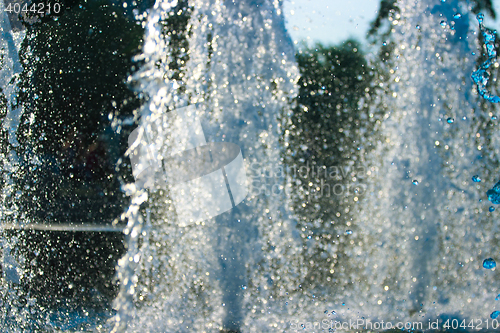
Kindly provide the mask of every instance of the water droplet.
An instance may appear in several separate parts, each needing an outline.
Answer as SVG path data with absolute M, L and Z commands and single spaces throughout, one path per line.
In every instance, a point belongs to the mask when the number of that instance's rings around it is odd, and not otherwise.
M 493 120 L 497 120 L 497 116 L 494 115 L 490 118 Z
M 451 117 L 447 119 L 447 123 L 451 124 L 452 123 L 454 122 L 454 118 L 451 118 Z
M 488 258 L 483 261 L 483 268 L 487 269 L 491 269 L 496 267 L 496 263 L 494 259 L 490 258 Z
M 446 27 L 447 23 L 447 22 L 443 20 L 443 21 L 440 22 L 440 24 L 443 28 Z
M 420 30 L 421 29 L 420 25 L 416 25 L 416 29 Z
M 345 306 L 345 303 L 342 303 L 342 306 Z
M 490 316 L 492 318 L 490 319 L 495 319 L 500 315 L 500 311 L 496 311 L 492 312 Z
M 500 204 L 500 182 L 497 182 L 494 187 L 486 192 L 487 197 L 488 195 L 488 200 L 490 201 L 494 204 Z
M 414 180 L 411 182 L 415 185 L 418 185 L 419 184 L 418 180 Z
M 324 314 L 327 314 L 328 312 L 328 310 L 326 310 L 325 309 Z
M 492 205 L 491 207 L 490 205 L 489 210 L 491 212 L 495 211 L 495 209 Z
M 496 301 L 500 300 L 500 294 L 498 294 L 495 299 Z
M 348 235 L 350 235 L 354 232 L 351 230 L 346 230 L 345 234 Z
M 241 286 L 242 290 L 246 290 L 247 288 L 247 286 L 245 285 L 243 285 Z
M 457 14 L 454 14 L 453 18 L 455 19 L 459 19 L 463 16 L 459 13 L 455 13 Z
M 239 219 L 236 221 L 239 223 L 242 221 Z
M 472 177 L 472 181 L 475 182 L 481 182 L 481 178 L 477 175 L 475 175 Z
M 475 52 L 471 52 L 472 55 L 476 55 L 476 53 Z
M 336 315 L 336 311 L 332 311 L 331 313 L 332 315 Z

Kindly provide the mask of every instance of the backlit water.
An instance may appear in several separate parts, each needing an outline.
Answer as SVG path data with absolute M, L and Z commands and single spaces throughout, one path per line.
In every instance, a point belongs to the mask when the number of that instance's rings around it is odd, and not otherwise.
M 3 156 L 2 211 L 2 331 L 33 331 L 200 332 L 239 331 L 243 332 L 344 331 L 334 324 L 356 320 L 391 323 L 421 323 L 426 330 L 430 321 L 456 319 L 484 327 L 497 308 L 495 260 L 499 254 L 494 192 L 499 167 L 496 105 L 480 97 L 470 76 L 479 69 L 490 73 L 488 91 L 483 81 L 479 86 L 482 96 L 495 95 L 497 64 L 487 36 L 482 34 L 471 5 L 461 1 L 399 1 L 373 36 L 373 45 L 365 50 L 353 42 L 346 42 L 343 49 L 305 49 L 294 44 L 287 31 L 282 1 L 177 1 L 159 0 L 149 8 L 129 4 L 96 11 L 116 25 L 89 21 L 90 4 L 70 10 L 44 27 L 16 31 L 4 14 L 2 25 Z M 223 201 L 201 187 L 177 201 L 173 181 L 175 154 L 194 143 L 195 147 L 221 141 L 238 145 L 244 160 L 247 195 L 243 202 L 212 217 L 186 223 L 181 213 L 203 205 L 207 199 L 217 206 Z M 111 67 L 123 60 L 123 88 L 118 89 L 111 70 L 90 70 L 93 62 Z M 235 201 L 237 176 L 226 170 L 220 190 Z M 99 36 L 120 34 L 120 26 L 131 38 L 101 42 Z M 70 43 L 80 41 L 103 48 L 99 53 Z M 135 166 L 127 162 L 136 149 L 143 149 Z M 199 163 L 195 157 L 183 165 L 186 169 Z M 127 141 L 133 129 L 138 129 L 138 139 Z M 139 180 L 131 175 L 139 169 L 146 170 Z M 96 57 L 77 58 L 84 49 Z M 70 22 L 83 21 L 81 30 Z M 485 49 L 480 36 L 486 37 Z

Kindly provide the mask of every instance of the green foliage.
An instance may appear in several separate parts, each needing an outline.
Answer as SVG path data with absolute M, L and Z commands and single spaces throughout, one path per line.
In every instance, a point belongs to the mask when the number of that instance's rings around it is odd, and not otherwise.
M 21 53 L 24 70 L 21 80 L 19 102 L 25 109 L 19 132 L 21 146 L 22 166 L 18 181 L 19 187 L 23 189 L 23 210 L 33 217 L 63 222 L 109 221 L 119 214 L 126 200 L 119 189 L 118 176 L 114 169 L 115 162 L 127 149 L 126 139 L 130 129 L 119 129 L 121 136 L 111 129 L 111 119 L 130 117 L 140 105 L 138 95 L 130 90 L 125 81 L 128 75 L 134 68 L 132 58 L 139 50 L 143 33 L 142 27 L 123 16 L 121 7 L 110 5 L 106 0 L 77 3 L 58 17 L 28 26 L 27 33 L 32 37 L 26 39 Z M 35 155 L 42 161 L 36 162 Z
M 139 47 L 142 36 L 142 28 L 126 19 L 104 1 L 97 1 L 80 8 L 76 6 L 55 21 L 37 24 L 32 27 L 33 37 L 25 46 L 29 49 L 23 60 L 26 73 L 21 88 L 27 89 L 20 99 L 35 112 L 37 125 L 30 127 L 35 138 L 51 130 L 51 140 L 43 148 L 52 150 L 65 135 L 63 127 L 71 128 L 76 125 L 83 132 L 96 132 L 95 124 L 99 124 L 101 129 L 104 125 L 102 121 L 112 109 L 118 110 L 121 115 L 131 115 L 138 102 L 132 103 L 136 96 L 129 90 L 124 81 L 133 66 L 131 60 L 132 56 L 139 51 Z M 53 125 L 59 122 L 62 126 L 58 126 L 54 132 Z M 31 112 L 25 112 L 27 117 Z M 113 106 L 113 100 L 117 105 Z
M 288 129 L 288 149 L 285 159 L 291 173 L 293 209 L 300 218 L 298 226 L 306 244 L 308 239 L 316 239 L 316 250 L 310 249 L 311 260 L 323 251 L 322 247 L 333 242 L 338 244 L 344 241 L 346 229 L 354 229 L 351 223 L 354 207 L 364 194 L 363 178 L 367 172 L 366 165 L 362 165 L 364 155 L 370 148 L 370 140 L 374 140 L 374 131 L 377 115 L 371 114 L 368 108 L 375 93 L 374 83 L 376 71 L 369 67 L 357 41 L 349 40 L 337 46 L 327 47 L 320 45 L 296 55 L 301 74 L 299 95 L 296 100 L 297 104 Z M 335 266 L 337 260 L 332 260 L 329 265 L 318 265 L 319 269 L 311 269 L 311 281 L 325 281 L 326 276 L 331 276 L 330 270 Z
M 397 0 L 381 0 L 380 5 L 377 16 L 373 22 L 371 22 L 370 27 L 368 34 L 370 36 L 375 35 L 379 30 L 382 25 L 382 22 L 395 13 L 399 13 L 399 8 L 397 5 Z

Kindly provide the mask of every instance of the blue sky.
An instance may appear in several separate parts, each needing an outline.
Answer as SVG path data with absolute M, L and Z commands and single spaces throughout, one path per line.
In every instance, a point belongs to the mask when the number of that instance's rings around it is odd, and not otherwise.
M 315 41 L 320 41 L 326 44 L 334 44 L 342 41 L 350 37 L 355 37 L 362 40 L 369 26 L 369 22 L 373 20 L 376 16 L 379 5 L 379 0 L 285 0 L 284 7 L 287 24 L 287 28 L 293 39 L 299 42 L 306 41 L 310 45 Z
M 380 0 L 285 0 L 284 5 L 286 24 L 288 30 L 291 35 L 293 40 L 298 42 L 299 44 L 304 41 L 311 45 L 316 41 L 320 41 L 325 44 L 336 44 L 350 37 L 355 37 L 359 40 L 364 40 L 364 37 L 369 27 L 369 23 L 376 17 L 379 6 Z M 498 21 L 494 22 L 486 17 L 486 26 L 495 28 L 500 31 L 500 25 Z M 500 1 L 494 0 L 493 2 L 498 16 L 500 17 Z

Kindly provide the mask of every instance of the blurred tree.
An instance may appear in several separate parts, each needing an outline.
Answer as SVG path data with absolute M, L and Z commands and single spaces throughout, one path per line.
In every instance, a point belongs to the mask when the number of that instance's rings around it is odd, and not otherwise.
M 128 199 L 120 189 L 120 179 L 133 182 L 129 163 L 121 163 L 121 170 L 115 167 L 117 161 L 128 149 L 127 138 L 133 127 L 124 125 L 120 120 L 131 119 L 141 104 L 141 96 L 126 83 L 127 76 L 139 66 L 131 58 L 140 51 L 143 34 L 141 23 L 126 15 L 122 4 L 114 5 L 105 0 L 88 1 L 72 1 L 61 2 L 63 10 L 57 15 L 47 16 L 26 25 L 26 36 L 19 55 L 24 69 L 20 78 L 18 104 L 24 111 L 18 131 L 19 147 L 9 147 L 6 141 L 2 148 L 15 149 L 19 157 L 19 170 L 14 176 L 17 195 L 11 199 L 19 208 L 18 223 L 40 223 L 53 225 L 59 223 L 108 223 L 118 216 L 128 204 Z M 51 232 L 22 230 L 6 232 L 6 236 L 15 239 L 26 266 L 21 283 L 24 293 L 37 298 L 36 306 L 54 305 L 75 308 L 84 304 L 103 305 L 114 295 L 116 286 L 113 277 L 116 261 L 124 252 L 123 236 L 119 234 L 91 232 Z M 20 302 L 27 302 L 27 297 L 19 297 Z M 0 110 L 5 110 L 4 103 L 0 103 Z
M 296 99 L 297 105 L 292 116 L 288 132 L 288 144 L 285 159 L 291 180 L 293 209 L 300 219 L 297 227 L 301 230 L 308 256 L 304 262 L 314 263 L 310 270 L 310 282 L 323 283 L 330 277 L 334 277 L 334 269 L 339 259 L 328 254 L 327 264 L 317 264 L 323 253 L 328 252 L 333 241 L 337 253 L 345 253 L 343 248 L 346 240 L 346 229 L 357 229 L 352 223 L 352 216 L 355 212 L 355 205 L 361 200 L 365 189 L 364 178 L 369 170 L 364 161 L 364 156 L 371 148 L 371 142 L 376 139 L 375 126 L 380 115 L 371 113 L 368 107 L 372 102 L 376 89 L 374 82 L 377 70 L 370 68 L 358 42 L 351 39 L 337 46 L 327 47 L 321 45 L 299 52 L 296 56 L 301 74 L 299 82 L 300 91 Z M 315 244 L 313 249 L 306 247 Z
M 19 102 L 25 109 L 19 131 L 22 161 L 18 184 L 22 192 L 22 210 L 40 222 L 108 222 L 119 215 L 127 201 L 120 190 L 114 165 L 127 148 L 126 136 L 130 129 L 118 128 L 116 132 L 110 127 L 113 120 L 131 117 L 140 104 L 138 95 L 129 89 L 125 81 L 129 73 L 134 70 L 133 55 L 138 53 L 143 31 L 142 27 L 124 16 L 122 7 L 110 5 L 106 0 L 74 3 L 57 17 L 43 20 L 27 27 L 28 37 L 23 45 L 22 60 L 25 69 L 21 78 Z

